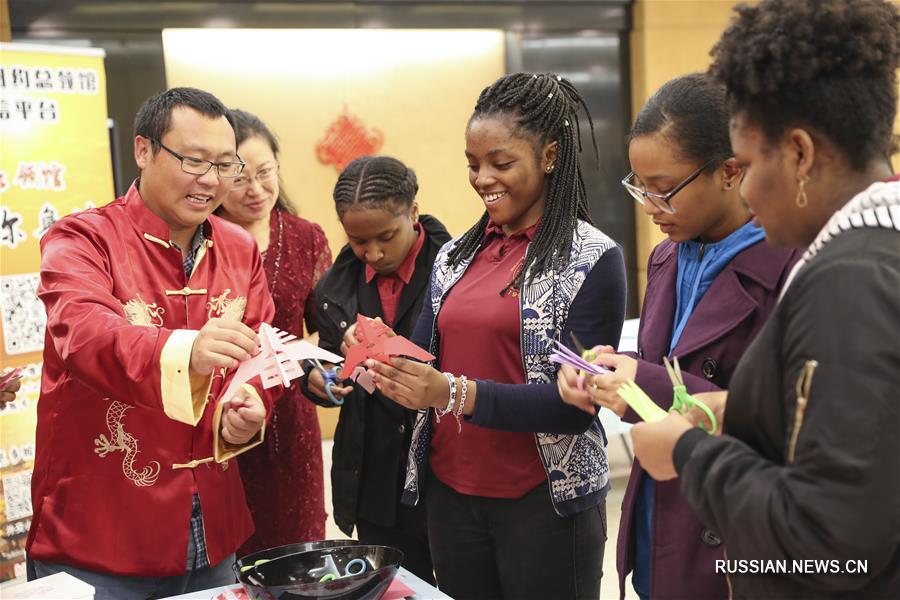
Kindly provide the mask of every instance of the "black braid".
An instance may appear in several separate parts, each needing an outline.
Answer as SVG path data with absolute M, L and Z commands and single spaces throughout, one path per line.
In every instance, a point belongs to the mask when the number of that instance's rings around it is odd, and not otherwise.
M 598 157 L 592 118 L 582 96 L 569 81 L 554 74 L 540 74 L 517 73 L 504 76 L 481 92 L 469 123 L 484 118 L 507 117 L 515 126 L 514 134 L 535 139 L 535 150 L 540 161 L 540 150 L 551 141 L 557 141 L 557 157 L 550 178 L 546 207 L 533 241 L 530 245 L 521 269 L 512 284 L 519 289 L 530 269 L 530 281 L 538 274 L 567 264 L 570 257 L 572 238 L 578 219 L 591 223 L 578 155 L 582 150 L 580 139 L 580 128 L 577 112 L 581 107 L 587 116 L 595 152 Z M 455 266 L 478 251 L 484 239 L 488 216 L 486 211 L 479 221 L 460 238 L 448 255 L 449 265 Z
M 411 207 L 418 191 L 418 185 L 415 172 L 397 159 L 386 156 L 365 156 L 353 160 L 340 175 L 334 187 L 333 196 L 339 218 L 348 210 L 357 205 L 364 205 L 370 207 L 382 208 L 398 216 Z

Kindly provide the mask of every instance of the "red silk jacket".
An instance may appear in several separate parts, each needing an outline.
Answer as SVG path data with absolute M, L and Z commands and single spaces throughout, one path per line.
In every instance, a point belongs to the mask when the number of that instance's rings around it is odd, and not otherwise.
M 185 276 L 181 252 L 170 244 L 167 224 L 145 206 L 135 182 L 126 195 L 101 208 L 87 210 L 61 219 L 42 239 L 41 282 L 38 291 L 48 316 L 36 439 L 36 457 L 32 483 L 33 519 L 26 547 L 30 558 L 119 575 L 162 576 L 185 574 L 193 493 L 200 496 L 209 563 L 213 566 L 235 551 L 253 530 L 236 463 L 228 459 L 262 441 L 264 430 L 246 446 L 231 447 L 218 437 L 216 407 L 234 371 L 199 380 L 189 377 L 190 351 L 198 330 L 212 317 L 240 320 L 255 330 L 275 312 L 255 241 L 242 229 L 214 216 L 209 217 L 206 236 L 189 279 Z M 257 390 L 271 415 L 271 396 L 257 385 Z

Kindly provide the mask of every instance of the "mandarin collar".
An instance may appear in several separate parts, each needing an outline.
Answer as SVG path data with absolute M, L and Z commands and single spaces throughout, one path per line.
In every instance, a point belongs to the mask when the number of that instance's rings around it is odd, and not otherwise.
M 136 178 L 124 196 L 125 208 L 127 213 L 130 217 L 138 234 L 145 237 L 149 236 L 167 244 L 171 243 L 170 230 L 168 224 L 148 208 L 139 191 L 140 178 Z M 201 225 L 204 230 L 203 235 L 207 238 L 213 237 L 212 219 L 208 219 Z
M 539 220 L 532 226 L 511 236 L 507 236 L 500 226 L 491 220 L 489 218 L 485 231 L 485 239 L 495 236 L 514 238 L 521 236 L 525 236 L 529 242 L 533 240 L 541 221 Z

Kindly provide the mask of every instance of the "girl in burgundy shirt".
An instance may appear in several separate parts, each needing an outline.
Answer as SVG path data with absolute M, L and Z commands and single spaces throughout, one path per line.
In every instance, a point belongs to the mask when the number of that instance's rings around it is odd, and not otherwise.
M 562 403 L 553 380 L 556 368 L 548 359 L 555 339 L 569 340 L 572 332 L 586 344 L 618 344 L 625 310 L 624 262 L 619 247 L 591 224 L 578 159 L 577 109 L 585 105 L 575 87 L 557 75 L 520 73 L 504 76 L 481 93 L 465 133 L 470 182 L 485 206 L 487 212 L 466 234 L 446 245 L 436 259 L 430 291 L 412 339 L 438 356 L 432 366 L 397 358 L 389 365 L 368 361 L 381 393 L 406 406 L 420 410 L 411 445 L 404 500 L 415 503 L 424 496 L 432 555 L 439 586 L 454 598 L 598 598 L 605 538 L 605 496 L 609 486 L 603 434 L 595 417 Z

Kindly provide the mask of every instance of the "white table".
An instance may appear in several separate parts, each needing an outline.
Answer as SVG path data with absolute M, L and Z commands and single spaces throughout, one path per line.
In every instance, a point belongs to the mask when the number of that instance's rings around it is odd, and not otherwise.
M 401 567 L 396 577 L 398 579 L 415 592 L 415 595 L 407 597 L 407 600 L 452 600 L 450 597 L 440 591 L 419 578 L 404 568 Z M 215 588 L 207 589 L 167 598 L 162 600 L 210 600 L 232 585 Z

